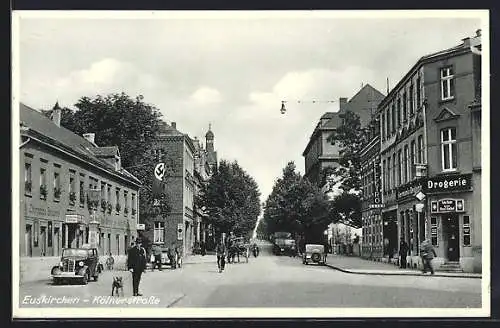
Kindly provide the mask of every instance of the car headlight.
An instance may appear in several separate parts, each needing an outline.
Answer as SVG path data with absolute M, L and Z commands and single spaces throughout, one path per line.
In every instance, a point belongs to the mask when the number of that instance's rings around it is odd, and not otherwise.
M 80 265 L 78 266 L 83 266 L 84 264 L 83 260 L 82 262 L 81 260 L 78 264 Z

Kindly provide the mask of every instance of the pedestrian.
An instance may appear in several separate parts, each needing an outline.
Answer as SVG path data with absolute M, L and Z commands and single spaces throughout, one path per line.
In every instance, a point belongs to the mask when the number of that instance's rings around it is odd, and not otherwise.
M 145 270 L 147 261 L 146 254 L 146 250 L 142 246 L 142 242 L 140 239 L 136 239 L 134 248 L 130 249 L 128 256 L 127 261 L 128 270 L 132 273 L 133 289 L 133 296 L 143 296 L 139 292 L 139 286 L 142 274 Z
M 168 248 L 168 255 L 171 268 L 172 269 L 176 269 L 177 265 L 176 251 L 176 247 L 175 242 L 172 242 L 171 247 Z
M 400 264 L 400 268 L 406 268 L 407 266 L 407 257 L 409 248 L 407 243 L 406 242 L 402 237 L 401 239 L 399 248 Z
M 204 241 L 201 241 L 200 245 L 201 251 L 201 255 L 204 256 L 206 255 L 206 245 Z
M 227 252 L 227 248 L 222 239 L 222 237 L 216 247 L 217 265 L 218 265 L 219 273 L 220 273 L 224 270 L 225 264 L 225 259 Z
M 437 255 L 431 243 L 426 238 L 421 244 L 421 256 L 423 264 L 423 269 L 422 271 L 424 275 L 427 271 L 428 268 L 431 273 L 433 276 L 434 274 L 434 270 L 431 263 L 433 258 L 437 256 Z
M 158 267 L 159 271 L 162 271 L 162 263 L 161 258 L 162 254 L 161 247 L 158 245 L 153 245 L 152 254 L 152 270 L 153 272 L 155 268 Z

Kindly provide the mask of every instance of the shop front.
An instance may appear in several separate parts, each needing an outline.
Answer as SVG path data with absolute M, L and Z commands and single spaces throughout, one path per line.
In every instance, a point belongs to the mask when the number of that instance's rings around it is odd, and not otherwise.
M 444 267 L 451 266 L 459 267 L 466 272 L 474 272 L 474 261 L 473 246 L 477 243 L 481 244 L 481 242 L 474 238 L 475 227 L 480 227 L 480 222 L 476 222 L 473 215 L 474 211 L 473 195 L 471 174 L 461 175 L 444 176 L 429 178 L 426 184 L 426 194 L 428 194 L 429 214 L 429 238 L 437 253 L 437 262 Z

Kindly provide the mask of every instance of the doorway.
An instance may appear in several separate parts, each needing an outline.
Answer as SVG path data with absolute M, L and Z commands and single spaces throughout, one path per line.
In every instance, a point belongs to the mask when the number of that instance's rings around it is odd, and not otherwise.
M 25 233 L 25 255 L 31 257 L 32 255 L 32 225 L 30 224 L 26 224 Z
M 41 226 L 40 229 L 40 255 L 42 256 L 46 256 L 47 246 L 47 227 L 43 226 Z
M 443 229 L 445 245 L 446 246 L 445 253 L 447 256 L 448 261 L 458 261 L 460 256 L 459 249 L 459 232 L 458 215 L 453 213 L 454 214 L 449 214 L 443 215 L 442 219 L 443 223 Z
M 60 241 L 60 228 L 58 227 L 54 227 L 53 245 L 54 253 L 55 256 L 60 256 L 60 244 L 59 239 Z

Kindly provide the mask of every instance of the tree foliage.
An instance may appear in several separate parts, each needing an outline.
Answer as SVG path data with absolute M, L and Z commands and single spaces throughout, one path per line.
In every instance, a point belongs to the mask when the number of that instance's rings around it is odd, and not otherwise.
M 361 127 L 360 119 L 358 115 L 350 111 L 347 111 L 340 115 L 344 123 L 329 136 L 329 141 L 334 145 L 339 145 L 340 149 L 339 153 L 340 157 L 339 162 L 340 166 L 332 171 L 326 172 L 324 179 L 328 179 L 327 175 L 332 174 L 340 180 L 339 187 L 341 192 L 332 200 L 331 213 L 334 222 L 341 222 L 354 227 L 361 227 L 361 199 L 359 196 L 362 186 L 361 173 L 361 159 L 360 154 L 369 139 L 369 131 Z
M 203 188 L 198 201 L 200 206 L 204 208 L 209 217 L 210 222 L 216 227 L 219 232 L 229 232 L 231 231 L 240 236 L 250 236 L 254 229 L 261 211 L 258 186 L 254 179 L 235 162 L 230 163 L 222 159 L 217 170 L 210 178 L 207 183 Z
M 98 95 L 93 98 L 81 97 L 75 105 L 78 110 L 74 111 L 67 108 L 62 109 L 61 125 L 79 135 L 86 133 L 95 133 L 95 143 L 99 146 L 118 146 L 120 152 L 122 167 L 135 176 L 144 184 L 139 194 L 139 207 L 141 215 L 141 221 L 148 226 L 151 220 L 158 215 L 166 214 L 165 211 L 170 211 L 170 201 L 163 196 L 159 200 L 159 206 L 153 206 L 154 199 L 151 188 L 154 177 L 153 171 L 156 159 L 152 150 L 159 130 L 162 116 L 158 108 L 144 102 L 144 98 L 140 95 L 133 99 L 125 93 L 115 93 L 104 96 Z M 44 111 L 44 114 L 50 117 L 52 111 Z
M 278 231 L 286 231 L 303 236 L 308 240 L 319 240 L 323 232 L 331 221 L 329 204 L 328 200 L 318 187 L 313 184 L 307 179 L 303 178 L 299 173 L 295 172 L 295 164 L 290 161 L 283 170 L 283 175 L 276 181 L 272 191 L 265 203 L 263 220 L 265 220 L 268 232 L 271 233 Z

